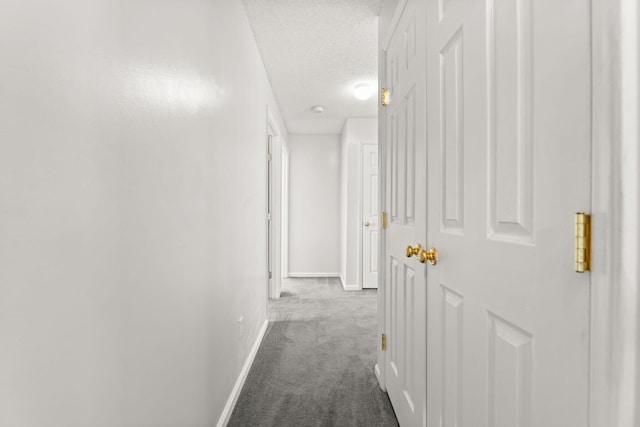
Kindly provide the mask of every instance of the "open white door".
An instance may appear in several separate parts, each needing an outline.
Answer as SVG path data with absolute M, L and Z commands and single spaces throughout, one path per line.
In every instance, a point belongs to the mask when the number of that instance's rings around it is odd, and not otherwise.
M 361 208 L 362 216 L 362 245 L 361 249 L 362 259 L 362 288 L 378 288 L 378 271 L 379 211 L 378 196 L 379 192 L 378 183 L 378 146 L 373 144 L 364 144 L 362 147 L 362 192 Z
M 386 387 L 400 424 L 404 426 L 422 425 L 425 416 L 426 392 L 426 289 L 425 264 L 420 263 L 415 256 L 406 257 L 406 247 L 426 240 L 426 129 L 424 39 L 424 0 L 408 0 L 387 46 L 383 46 L 386 52 L 386 85 L 391 95 L 391 103 L 385 108 L 386 134 L 383 147 L 387 164 L 385 210 L 389 215 L 385 246 L 385 279 L 384 283 L 387 348 L 385 367 Z
M 428 231 L 428 245 L 438 249 L 438 264 L 428 267 L 428 425 L 433 427 L 466 426 L 519 427 L 544 426 L 581 427 L 588 426 L 589 338 L 590 275 L 574 272 L 574 213 L 590 208 L 590 0 L 502 0 L 470 1 L 428 0 L 427 9 Z

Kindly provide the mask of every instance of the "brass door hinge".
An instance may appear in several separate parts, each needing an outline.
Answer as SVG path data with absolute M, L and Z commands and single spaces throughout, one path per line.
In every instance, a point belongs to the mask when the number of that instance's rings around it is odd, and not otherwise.
M 586 271 L 590 271 L 591 245 L 591 224 L 590 215 L 579 211 L 575 216 L 575 271 L 581 273 Z
M 390 93 L 388 89 L 384 88 L 382 88 L 381 99 L 381 105 L 384 106 L 388 106 L 390 102 Z
M 387 213 L 383 211 L 381 214 L 381 220 L 382 228 L 385 229 L 387 228 Z
M 381 339 L 381 348 L 384 352 L 385 351 L 387 346 L 386 343 L 386 334 L 382 334 Z
M 270 162 L 272 161 L 272 154 L 268 154 L 267 157 L 267 161 Z

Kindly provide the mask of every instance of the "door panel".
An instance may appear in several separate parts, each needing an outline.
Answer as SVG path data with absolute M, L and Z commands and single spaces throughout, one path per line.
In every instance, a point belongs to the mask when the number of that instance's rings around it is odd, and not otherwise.
M 431 0 L 427 2 L 426 58 L 428 143 L 427 242 L 438 249 L 439 261 L 428 269 L 428 426 L 587 426 L 589 308 L 590 276 L 573 272 L 573 216 L 590 207 L 590 21 L 588 0 L 484 0 Z
M 441 208 L 442 228 L 448 232 L 458 234 L 463 233 L 464 203 L 464 147 L 463 140 L 464 130 L 462 126 L 463 110 L 463 88 L 462 79 L 463 75 L 462 60 L 462 30 L 454 32 L 453 37 L 449 40 L 440 53 L 439 57 L 440 71 L 441 114 L 440 119 L 441 139 L 442 189 Z
M 406 255 L 407 245 L 424 244 L 426 235 L 426 149 L 425 104 L 424 21 L 424 1 L 409 0 L 386 48 L 386 87 L 390 90 L 391 100 L 385 111 L 387 133 L 383 149 L 387 149 L 386 211 L 390 213 L 390 219 L 386 233 L 385 259 L 386 273 L 386 317 L 387 349 L 386 386 L 400 424 L 404 426 L 421 425 L 425 422 L 426 386 L 426 288 L 425 267 L 413 255 L 410 259 Z
M 487 94 L 488 100 L 488 165 L 489 185 L 488 189 L 489 207 L 489 235 L 490 239 L 529 243 L 533 243 L 533 207 L 532 108 L 532 80 L 531 0 L 520 0 L 516 2 L 504 0 L 490 0 L 488 4 L 487 36 L 488 82 Z

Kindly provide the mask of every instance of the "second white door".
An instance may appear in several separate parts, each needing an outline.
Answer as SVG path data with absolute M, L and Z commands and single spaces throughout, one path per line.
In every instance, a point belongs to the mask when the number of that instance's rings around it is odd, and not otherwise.
M 378 178 L 378 149 L 377 145 L 371 144 L 366 144 L 362 146 L 362 156 L 361 160 L 362 168 L 362 202 L 361 206 L 362 218 L 362 244 L 361 248 L 362 260 L 362 284 L 363 288 L 378 288 L 378 253 L 379 231 Z

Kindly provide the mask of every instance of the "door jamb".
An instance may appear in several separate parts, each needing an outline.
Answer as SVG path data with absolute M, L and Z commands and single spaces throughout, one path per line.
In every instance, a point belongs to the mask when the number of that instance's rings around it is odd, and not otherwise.
M 270 108 L 267 106 L 267 139 L 271 136 L 271 152 L 267 154 L 270 155 L 271 169 L 271 179 L 267 180 L 272 188 L 268 192 L 271 198 L 271 225 L 267 220 L 267 227 L 271 227 L 271 242 L 268 243 L 270 254 L 270 264 L 267 271 L 271 268 L 272 276 L 270 280 L 267 275 L 268 285 L 268 298 L 276 299 L 280 297 L 281 289 L 281 255 L 280 250 L 282 237 L 281 222 L 281 208 L 280 204 L 281 196 L 281 154 L 282 146 L 283 142 L 280 129 Z
M 636 404 L 640 396 L 640 269 L 637 259 L 640 247 L 640 158 L 638 121 L 640 117 L 639 86 L 640 12 L 637 0 L 592 0 L 592 214 L 593 231 L 591 301 L 590 400 L 589 426 L 594 427 L 640 426 L 640 410 Z
M 282 146 L 281 159 L 281 210 L 281 279 L 288 278 L 288 260 L 289 248 L 288 244 L 289 222 L 288 208 L 289 206 L 289 151 L 285 140 L 281 139 Z

